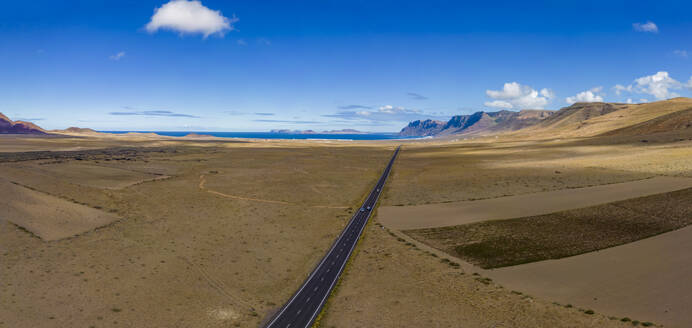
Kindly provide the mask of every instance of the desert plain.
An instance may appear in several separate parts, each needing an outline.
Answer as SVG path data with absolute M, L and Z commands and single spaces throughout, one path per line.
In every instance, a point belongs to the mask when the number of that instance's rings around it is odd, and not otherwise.
M 513 136 L 386 141 L 245 140 L 204 137 L 176 138 L 144 134 L 116 135 L 80 134 L 53 136 L 0 136 L 0 327 L 257 327 L 267 320 L 297 289 L 350 218 L 380 174 L 396 145 L 403 145 L 375 215 L 317 324 L 323 327 L 572 327 L 691 326 L 692 262 L 689 252 L 692 217 L 692 136 L 686 131 L 672 133 L 653 131 L 649 135 L 635 134 L 541 137 Z

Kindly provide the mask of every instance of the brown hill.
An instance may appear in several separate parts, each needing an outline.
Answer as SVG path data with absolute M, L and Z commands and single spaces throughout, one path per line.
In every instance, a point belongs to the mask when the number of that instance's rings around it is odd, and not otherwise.
M 650 133 L 645 130 L 662 129 L 663 125 L 669 128 L 678 127 L 674 120 L 683 120 L 686 114 L 672 115 L 692 108 L 692 99 L 679 97 L 672 99 L 649 103 L 637 104 L 605 103 L 578 103 L 560 110 L 550 117 L 535 125 L 507 134 L 508 137 L 523 137 L 530 136 L 534 138 L 579 137 L 587 137 L 607 134 L 613 131 L 624 129 L 620 133 Z M 663 121 L 653 121 L 647 124 L 643 123 L 658 119 Z M 670 114 L 669 118 L 662 118 Z M 632 126 L 645 124 L 637 127 Z
M 6 116 L 0 113 L 0 134 L 46 134 L 46 131 L 34 124 L 30 122 L 20 121 L 15 122 L 11 120 Z
M 583 122 L 592 118 L 608 114 L 615 111 L 625 108 L 627 104 L 617 104 L 598 102 L 594 102 L 592 103 L 576 103 L 568 107 L 562 108 L 553 115 L 539 123 L 537 127 L 565 128 L 569 128 L 576 124 L 580 124 Z
M 608 136 L 625 136 L 644 135 L 668 132 L 681 131 L 685 130 L 692 133 L 692 106 L 691 108 L 677 112 L 670 113 L 641 123 L 618 129 L 607 132 L 601 135 Z
M 73 133 L 98 133 L 95 130 L 88 128 L 70 127 L 68 128 L 63 130 L 59 130 L 62 132 Z

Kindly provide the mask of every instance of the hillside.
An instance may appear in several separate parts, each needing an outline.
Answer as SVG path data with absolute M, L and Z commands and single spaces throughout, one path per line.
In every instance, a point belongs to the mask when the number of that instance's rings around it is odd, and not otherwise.
M 641 123 L 603 133 L 602 136 L 624 136 L 643 135 L 668 132 L 677 131 L 688 131 L 692 133 L 692 106 L 691 108 L 677 112 L 670 113 Z
M 672 130 L 686 129 L 690 114 L 685 112 L 692 108 L 692 99 L 679 97 L 672 99 L 649 103 L 635 104 L 601 103 L 578 103 L 561 109 L 549 118 L 537 124 L 507 135 L 513 137 L 528 136 L 540 138 L 547 137 L 587 137 L 601 135 L 626 135 L 647 134 L 661 132 L 668 132 Z
M 20 121 L 13 121 L 6 116 L 0 113 L 0 134 L 47 134 L 45 130 L 34 124 L 30 122 Z
M 402 136 L 438 136 L 461 135 L 482 135 L 503 133 L 517 130 L 534 125 L 550 117 L 553 112 L 546 110 L 524 110 L 517 112 L 504 110 L 496 112 L 485 112 L 481 111 L 468 115 L 459 115 L 453 116 L 448 122 L 429 120 L 419 120 L 409 123 L 407 127 L 403 128 L 399 134 Z

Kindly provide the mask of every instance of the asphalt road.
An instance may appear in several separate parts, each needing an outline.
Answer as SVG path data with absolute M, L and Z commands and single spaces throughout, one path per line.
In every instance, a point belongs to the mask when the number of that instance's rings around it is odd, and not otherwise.
M 355 213 L 345 228 L 333 244 L 327 253 L 298 290 L 264 327 L 269 328 L 283 328 L 310 327 L 320 312 L 336 283 L 355 247 L 371 215 L 372 210 L 377 202 L 400 148 L 398 146 L 379 180 L 363 204 Z

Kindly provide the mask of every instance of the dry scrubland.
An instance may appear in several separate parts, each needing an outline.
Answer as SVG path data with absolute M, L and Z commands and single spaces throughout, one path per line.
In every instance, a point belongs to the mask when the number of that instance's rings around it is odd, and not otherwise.
M 356 205 L 378 176 L 390 155 L 389 150 L 369 147 L 310 147 L 276 148 L 259 145 L 254 148 L 234 148 L 235 144 L 219 143 L 204 147 L 187 147 L 181 142 L 177 147 L 61 153 L 55 158 L 15 162 L 19 154 L 4 156 L 0 168 L 0 179 L 28 187 L 51 201 L 33 204 L 50 210 L 57 201 L 119 216 L 119 221 L 92 231 L 54 241 L 45 241 L 0 217 L 0 327 L 200 327 L 257 326 L 262 318 L 278 307 L 299 285 L 350 217 L 350 206 Z M 242 195 L 258 199 L 283 201 L 291 204 L 242 200 L 223 196 L 218 194 Z M 166 175 L 166 179 L 142 180 L 142 175 L 148 178 Z M 200 178 L 204 174 L 206 187 L 200 190 Z M 114 176 L 113 171 L 131 173 Z M 103 167 L 103 175 L 98 174 L 98 167 Z
M 692 223 L 692 188 L 678 191 L 621 201 L 607 204 L 537 216 L 502 220 L 493 220 L 449 227 L 409 230 L 405 232 L 417 239 L 486 269 L 495 268 L 551 259 L 556 259 L 581 254 L 628 243 L 684 227 Z
M 62 201 L 115 215 L 119 220 L 106 226 L 68 238 L 47 242 L 0 217 L 0 327 L 120 327 L 124 326 L 197 327 L 257 326 L 294 292 L 348 220 L 351 212 L 378 177 L 394 147 L 391 143 L 305 142 L 228 142 L 217 140 L 181 140 L 146 136 L 112 137 L 0 139 L 0 155 L 0 179 Z M 610 319 L 598 311 L 552 304 L 553 299 L 528 296 L 505 288 L 465 267 L 422 245 L 406 244 L 376 224 L 369 224 L 364 239 L 321 320 L 322 326 L 416 327 L 626 327 L 632 324 Z M 407 142 L 396 164 L 382 200 L 388 205 L 433 203 L 504 196 L 637 180 L 664 174 L 690 177 L 690 141 L 605 144 L 600 140 L 501 142 L 492 141 L 471 143 Z M 19 153 L 26 150 L 73 150 L 66 153 Z
M 676 192 L 536 217 L 474 223 L 452 227 L 411 231 L 407 232 L 431 245 L 485 267 L 494 267 L 573 255 L 622 244 L 626 245 L 554 261 L 546 261 L 487 271 L 462 261 L 461 267 L 495 278 L 497 282 L 546 300 L 568 303 L 613 315 L 615 320 L 634 318 L 649 320 L 672 327 L 684 327 L 692 323 L 692 317 L 687 310 L 689 291 L 683 282 L 689 279 L 689 256 L 681 241 L 689 236 L 688 228 L 643 240 L 639 239 L 687 226 L 690 222 L 690 190 Z M 661 176 L 686 178 L 692 176 L 692 143 L 688 132 L 623 138 L 615 137 L 522 141 L 482 140 L 456 144 L 411 145 L 403 152 L 394 170 L 385 204 L 404 210 L 408 204 L 433 204 L 428 206 L 447 206 L 448 202 L 491 198 L 622 182 Z M 411 306 L 407 311 L 416 312 L 419 308 Z
M 398 160 L 390 184 L 391 188 L 382 205 L 412 205 L 482 199 L 563 189 L 584 187 L 645 179 L 659 175 L 692 177 L 692 140 L 665 142 L 630 143 L 619 145 L 603 144 L 605 139 L 508 142 L 469 142 L 449 145 L 417 144 L 407 147 Z

